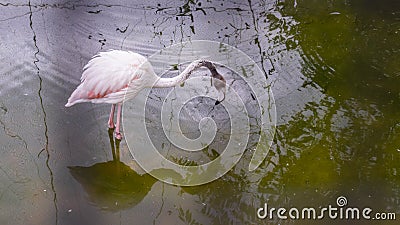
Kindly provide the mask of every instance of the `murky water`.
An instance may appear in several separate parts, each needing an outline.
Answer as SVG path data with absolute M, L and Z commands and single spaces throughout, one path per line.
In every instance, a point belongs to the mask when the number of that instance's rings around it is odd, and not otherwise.
M 313 207 L 318 208 L 335 205 L 338 196 L 346 196 L 349 206 L 370 207 L 375 211 L 400 213 L 400 65 L 400 4 L 396 0 L 374 1 L 258 1 L 176 1 L 133 3 L 129 1 L 60 1 L 56 3 L 44 1 L 0 1 L 0 47 L 1 53 L 0 80 L 0 224 L 274 224 L 311 224 L 310 220 L 257 219 L 256 211 L 266 203 L 273 207 Z M 246 154 L 236 167 L 220 179 L 206 185 L 183 188 L 162 183 L 144 173 L 131 158 L 125 142 L 113 143 L 106 128 L 109 105 L 80 104 L 68 109 L 64 107 L 68 97 L 79 82 L 82 68 L 92 56 L 100 50 L 113 49 L 131 50 L 148 56 L 169 44 L 198 39 L 218 41 L 237 47 L 255 60 L 268 78 L 272 80 L 278 115 L 278 125 L 274 143 L 268 157 L 258 170 L 251 173 L 246 170 L 250 154 Z M 337 224 L 359 222 L 363 224 L 377 224 L 378 221 L 347 221 L 326 219 L 315 223 L 333 222 Z M 396 221 L 382 221 L 382 224 L 397 224 Z

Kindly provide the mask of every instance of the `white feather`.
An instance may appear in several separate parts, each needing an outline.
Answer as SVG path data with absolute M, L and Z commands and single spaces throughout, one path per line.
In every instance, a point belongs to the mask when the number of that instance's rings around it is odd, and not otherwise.
M 85 65 L 81 79 L 81 83 L 71 95 L 66 106 L 68 107 L 81 102 L 104 103 L 114 104 L 123 101 L 126 90 L 131 81 L 135 83 L 135 90 L 129 90 L 134 92 L 130 93 L 129 97 L 133 97 L 142 89 L 158 78 L 147 59 L 142 55 L 129 51 L 111 50 L 106 52 L 101 52 L 96 55 Z

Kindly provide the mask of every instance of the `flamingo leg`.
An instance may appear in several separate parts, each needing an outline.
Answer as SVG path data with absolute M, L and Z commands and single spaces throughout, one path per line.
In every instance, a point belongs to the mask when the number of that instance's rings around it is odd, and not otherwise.
M 115 133 L 115 137 L 116 139 L 121 140 L 122 138 L 122 134 L 120 132 L 120 125 L 121 119 L 122 107 L 122 103 L 118 103 L 117 116 L 116 128 Z
M 111 109 L 111 111 L 109 117 L 108 123 L 108 127 L 111 129 L 115 128 L 114 123 L 113 119 L 114 120 L 115 105 L 116 104 L 112 104 Z

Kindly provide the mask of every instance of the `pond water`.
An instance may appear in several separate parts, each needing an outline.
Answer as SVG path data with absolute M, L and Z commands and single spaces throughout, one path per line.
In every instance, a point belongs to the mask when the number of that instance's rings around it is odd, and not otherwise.
M 349 206 L 362 208 L 369 207 L 375 212 L 389 212 L 400 213 L 400 53 L 400 4 L 397 0 L 371 1 L 364 0 L 350 1 L 289 0 L 285 1 L 217 1 L 213 0 L 157 1 L 55 1 L 38 0 L 9 2 L 2 0 L 0 4 L 0 78 L 0 224 L 290 224 L 356 223 L 367 224 L 399 224 L 395 221 L 341 220 L 286 220 L 257 218 L 257 209 L 267 203 L 271 207 L 314 207 L 318 209 L 329 205 L 336 206 L 338 196 L 346 196 Z M 102 50 L 113 49 L 130 50 L 148 56 L 169 45 L 192 40 L 210 40 L 229 44 L 249 55 L 261 68 L 267 79 L 271 81 L 277 109 L 277 128 L 272 147 L 266 159 L 256 171 L 247 171 L 248 153 L 232 170 L 216 181 L 196 187 L 182 187 L 166 184 L 145 173 L 131 157 L 125 141 L 115 143 L 106 127 L 109 105 L 93 104 L 79 104 L 70 108 L 64 108 L 67 99 L 79 82 L 83 67 L 93 55 Z

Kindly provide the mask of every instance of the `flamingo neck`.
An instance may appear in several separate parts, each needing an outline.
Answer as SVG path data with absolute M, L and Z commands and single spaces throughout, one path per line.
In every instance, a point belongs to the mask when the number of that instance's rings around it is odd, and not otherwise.
M 177 76 L 170 78 L 159 78 L 157 82 L 155 83 L 154 87 L 163 88 L 169 87 L 173 87 L 184 82 L 191 75 L 193 71 L 203 66 L 208 68 L 211 72 L 212 73 L 212 77 L 220 76 L 217 71 L 213 63 L 209 61 L 203 60 L 196 60 L 191 63 L 182 73 Z

